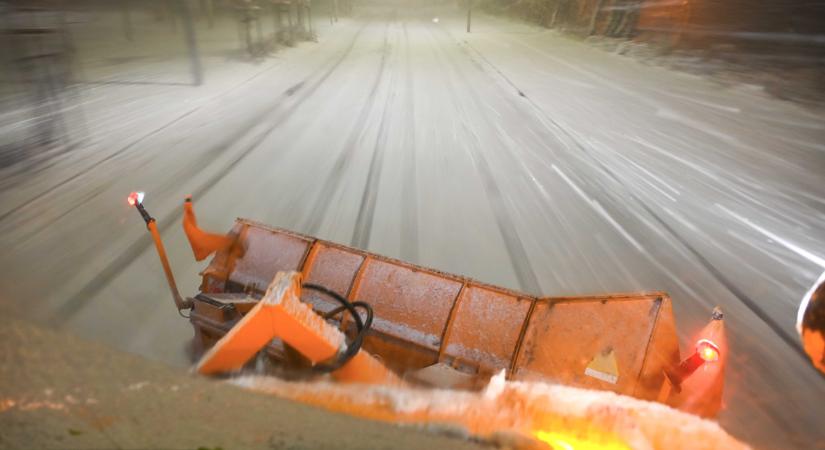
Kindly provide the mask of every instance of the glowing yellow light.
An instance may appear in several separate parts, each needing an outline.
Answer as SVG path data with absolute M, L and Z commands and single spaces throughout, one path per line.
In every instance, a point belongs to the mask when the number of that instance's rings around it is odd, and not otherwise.
M 718 359 L 718 354 L 714 349 L 707 347 L 702 350 L 702 358 L 706 361 L 714 361 Z
M 550 445 L 554 450 L 630 450 L 629 446 L 615 439 L 602 439 L 598 440 L 584 439 L 573 435 L 539 430 L 533 434 L 539 440 Z
M 707 339 L 703 339 L 697 342 L 697 350 L 700 356 L 704 361 L 709 362 L 717 361 L 719 358 L 719 352 L 718 348 L 715 343 Z

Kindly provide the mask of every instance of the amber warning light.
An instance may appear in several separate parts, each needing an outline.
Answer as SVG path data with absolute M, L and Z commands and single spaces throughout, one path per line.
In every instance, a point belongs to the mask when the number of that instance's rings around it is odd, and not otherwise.
M 719 349 L 717 345 L 711 341 L 707 339 L 702 339 L 697 342 L 696 346 L 696 350 L 699 356 L 706 362 L 711 362 L 719 360 Z

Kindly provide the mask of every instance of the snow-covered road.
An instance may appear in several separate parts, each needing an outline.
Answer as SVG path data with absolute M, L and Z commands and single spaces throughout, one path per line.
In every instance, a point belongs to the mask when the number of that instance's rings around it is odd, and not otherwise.
M 760 448 L 825 448 L 824 381 L 802 357 L 793 326 L 798 302 L 825 266 L 825 114 L 774 99 L 749 86 L 723 87 L 697 77 L 644 65 L 539 28 L 489 17 L 475 17 L 473 34 L 463 33 L 461 16 L 422 10 L 414 13 L 375 11 L 320 28 L 318 43 L 304 43 L 252 68 L 208 71 L 204 87 L 95 85 L 85 92 L 91 144 L 39 171 L 16 176 L 0 194 L 0 297 L 18 313 L 172 364 L 185 364 L 184 342 L 191 336 L 191 326 L 174 312 L 162 273 L 140 219 L 124 200 L 132 189 L 147 191 L 146 207 L 158 218 L 183 293 L 196 292 L 200 267 L 192 259 L 179 225 L 183 195 L 193 194 L 202 227 L 227 230 L 236 216 L 242 216 L 526 292 L 559 295 L 662 289 L 670 292 L 685 349 L 716 304 L 724 309 L 731 342 L 726 407 L 719 420 L 731 433 Z M 104 108 L 94 102 L 102 96 L 110 100 Z

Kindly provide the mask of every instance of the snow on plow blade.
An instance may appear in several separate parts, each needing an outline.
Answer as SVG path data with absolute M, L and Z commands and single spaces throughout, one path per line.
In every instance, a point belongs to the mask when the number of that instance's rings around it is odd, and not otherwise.
M 470 436 L 496 445 L 490 447 L 525 450 L 551 449 L 600 450 L 728 450 L 750 448 L 728 434 L 714 421 L 706 420 L 654 402 L 643 401 L 609 392 L 576 388 L 539 382 L 505 381 L 503 376 L 494 376 L 487 387 L 480 392 L 439 389 L 419 389 L 407 386 L 387 388 L 372 385 L 319 382 L 286 381 L 276 377 L 242 376 L 231 380 L 233 384 L 258 392 L 262 392 L 348 414 L 389 423 L 422 426 L 429 430 L 442 430 L 454 435 Z M 537 440 L 550 446 L 536 445 Z
M 279 338 L 315 363 L 332 358 L 345 344 L 344 335 L 300 301 L 301 283 L 300 274 L 293 272 L 279 272 L 263 298 L 215 345 L 202 357 L 196 369 L 203 374 L 239 369 L 273 338 Z M 396 376 L 366 352 L 361 350 L 347 363 L 331 374 L 338 380 L 373 384 L 400 385 Z
M 578 387 L 603 390 L 664 403 L 706 416 L 715 416 L 721 404 L 721 384 L 727 349 L 714 349 L 723 355 L 715 360 L 702 360 L 699 348 L 682 362 L 675 329 L 670 297 L 661 292 L 572 297 L 539 297 L 486 284 L 300 234 L 238 218 L 230 233 L 232 246 L 220 241 L 214 244 L 215 256 L 202 274 L 201 293 L 194 298 L 190 319 L 195 329 L 197 343 L 206 352 L 237 325 L 245 325 L 244 316 L 257 306 L 279 272 L 299 272 L 304 282 L 319 285 L 347 299 L 368 303 L 374 312 L 374 320 L 361 348 L 404 380 L 445 388 L 479 388 L 502 369 L 511 381 L 547 381 Z M 274 332 L 257 344 L 275 365 L 317 362 L 283 336 Z M 300 299 L 321 315 L 337 307 L 328 293 L 305 289 L 299 292 Z M 183 225 L 199 258 L 211 244 L 198 241 L 201 232 L 197 227 L 189 203 Z M 338 315 L 332 317 L 333 326 L 343 331 L 353 328 L 353 320 Z M 211 373 L 238 369 L 239 361 L 223 366 L 217 364 L 204 371 Z M 725 341 L 720 313 L 713 328 L 715 341 Z M 337 377 L 342 381 L 359 381 L 357 377 Z

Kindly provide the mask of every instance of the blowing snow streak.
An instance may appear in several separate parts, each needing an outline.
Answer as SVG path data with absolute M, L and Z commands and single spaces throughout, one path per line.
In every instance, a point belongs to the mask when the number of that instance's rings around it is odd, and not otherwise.
M 277 50 L 276 56 L 239 56 L 236 21 L 215 21 L 215 39 L 200 40 L 205 83 L 197 88 L 188 84 L 189 65 L 168 22 L 133 46 L 98 38 L 103 23 L 121 24 L 120 12 L 106 14 L 74 36 L 86 78 L 103 82 L 78 85 L 88 136 L 74 149 L 24 169 L 4 167 L 0 206 L 0 289 L 3 305 L 20 314 L 52 323 L 119 348 L 177 365 L 189 364 L 182 343 L 191 338 L 191 328 L 172 311 L 165 281 L 146 233 L 122 197 L 133 190 L 145 190 L 182 292 L 196 292 L 201 265 L 193 262 L 179 224 L 184 195 L 196 196 L 204 229 L 223 230 L 241 216 L 534 294 L 556 296 L 651 290 L 669 291 L 685 349 L 716 304 L 724 310 L 731 348 L 725 406 L 719 421 L 732 435 L 766 448 L 812 448 L 825 442 L 822 420 L 825 384 L 801 356 L 794 329 L 798 302 L 825 266 L 825 116 L 818 110 L 775 99 L 750 86 L 722 86 L 702 78 L 642 64 L 532 25 L 473 13 L 473 33 L 465 33 L 464 12 L 425 7 L 410 11 L 375 8 L 335 22 L 315 18 L 316 40 Z

